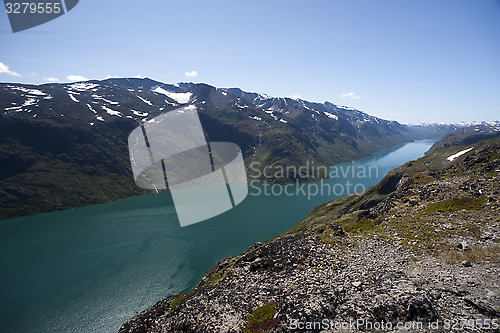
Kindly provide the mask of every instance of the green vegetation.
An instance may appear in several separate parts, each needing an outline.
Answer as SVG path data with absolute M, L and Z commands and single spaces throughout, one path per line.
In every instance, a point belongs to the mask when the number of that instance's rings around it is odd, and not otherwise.
M 499 246 L 475 247 L 469 251 L 460 251 L 450 236 L 454 235 L 467 238 L 480 238 L 482 228 L 492 221 L 478 219 L 476 211 L 482 210 L 493 198 L 484 196 L 476 197 L 465 194 L 459 194 L 462 190 L 447 193 L 458 197 L 447 199 L 440 199 L 432 194 L 437 192 L 434 184 L 430 184 L 438 179 L 447 180 L 457 177 L 463 182 L 484 182 L 486 186 L 497 187 L 496 178 L 484 179 L 486 177 L 496 177 L 499 173 L 489 174 L 483 169 L 499 158 L 498 149 L 493 147 L 500 145 L 500 137 L 474 144 L 473 152 L 468 157 L 450 165 L 448 157 L 467 147 L 439 147 L 420 159 L 406 163 L 404 166 L 393 170 L 379 183 L 363 193 L 318 205 L 297 225 L 290 229 L 288 233 L 305 232 L 319 228 L 327 229 L 318 235 L 324 243 L 331 247 L 342 247 L 341 239 L 328 230 L 328 224 L 339 224 L 353 238 L 375 237 L 408 248 L 414 255 L 431 254 L 448 260 L 477 262 L 482 260 L 495 261 L 500 251 Z M 387 199 L 390 210 L 376 209 L 371 213 L 370 209 Z M 399 178 L 403 186 L 392 190 L 391 183 Z M 493 239 L 494 244 L 498 244 L 500 240 Z
M 432 182 L 436 180 L 435 178 L 426 174 L 422 172 L 418 172 L 418 173 L 411 177 L 414 180 L 421 183 L 428 183 Z
M 450 251 L 453 249 L 453 245 L 447 242 L 446 239 L 447 232 L 441 229 L 432 223 L 433 219 L 422 214 L 418 214 L 414 216 L 406 216 L 403 220 L 394 219 L 384 222 L 384 227 L 385 231 L 384 236 L 387 236 L 387 240 L 391 242 L 393 241 L 391 236 L 395 236 L 399 238 L 405 247 L 409 249 L 415 254 L 423 254 L 425 253 L 437 255 L 444 251 Z
M 327 228 L 329 229 L 324 230 L 319 236 L 324 244 L 325 244 L 333 248 L 339 247 L 339 243 L 341 242 L 340 235 L 341 237 L 340 230 L 334 230 Z
M 195 289 L 194 289 L 187 293 L 184 293 L 178 294 L 176 298 L 171 302 L 171 307 L 174 308 L 183 303 L 186 299 Z
M 443 200 L 443 201 L 431 204 L 427 207 L 425 211 L 429 213 L 438 212 L 451 212 L 461 210 L 478 210 L 483 208 L 486 203 L 487 198 L 483 197 L 477 198 L 462 197 L 460 198 L 456 198 Z
M 496 152 L 492 153 L 490 155 L 490 160 L 496 160 L 500 159 L 500 153 Z
M 500 263 L 500 246 L 486 246 L 488 247 L 474 248 L 469 251 L 458 252 L 456 251 L 450 252 L 445 255 L 445 258 L 448 263 L 459 263 L 465 260 L 478 263 L 484 261 L 488 261 L 496 263 Z
M 227 270 L 221 271 L 220 272 L 219 270 L 215 272 L 210 274 L 208 278 L 204 281 L 203 287 L 209 286 L 211 285 L 215 285 L 221 281 L 227 274 Z
M 224 279 L 231 270 L 235 264 L 240 258 L 241 257 L 236 257 L 231 260 L 231 262 L 227 263 L 224 265 L 215 267 L 216 269 L 209 274 L 208 278 L 204 281 L 202 286 L 203 288 L 205 287 L 212 286 L 217 284 Z
M 262 333 L 276 326 L 276 321 L 273 319 L 276 311 L 276 306 L 279 304 L 275 302 L 269 302 L 255 309 L 249 317 L 246 325 L 243 332 L 248 333 Z
M 379 230 L 380 229 L 379 225 L 380 221 L 376 219 L 370 219 L 366 218 L 360 219 L 355 219 L 351 218 L 351 219 L 342 221 L 341 224 L 347 232 L 354 233 L 364 233 L 368 232 L 370 233 L 375 230 Z
M 212 286 L 217 284 L 221 281 L 222 281 L 229 271 L 231 269 L 232 265 L 230 267 L 224 268 L 221 269 L 214 272 L 210 273 L 209 277 L 205 280 L 202 286 L 203 287 Z

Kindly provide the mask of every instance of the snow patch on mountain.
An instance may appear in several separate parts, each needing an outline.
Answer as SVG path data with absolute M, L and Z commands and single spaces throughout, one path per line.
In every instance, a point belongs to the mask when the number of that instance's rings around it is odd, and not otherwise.
M 137 95 L 135 96 L 145 103 L 151 106 L 153 106 L 152 102 L 148 100 Z
M 335 107 L 350 111 L 360 111 L 356 109 L 349 106 L 337 106 Z
M 157 87 L 151 91 L 160 94 L 162 94 L 174 100 L 178 103 L 180 104 L 184 104 L 188 103 L 192 95 L 192 93 L 188 92 L 181 93 L 175 92 L 170 92 L 160 87 Z
M 97 111 L 96 111 L 88 104 L 85 105 L 89 108 L 90 112 L 91 111 L 96 114 L 97 114 Z
M 473 147 L 466 149 L 455 154 L 448 157 L 447 159 L 448 161 L 452 161 L 461 156 L 467 153 L 473 149 Z
M 42 96 L 47 96 L 48 94 L 43 92 L 43 91 L 36 89 L 29 89 L 24 87 L 16 86 L 10 86 L 12 85 L 6 87 L 23 92 L 29 95 Z
M 86 82 L 79 82 L 81 83 L 76 83 L 69 85 L 68 84 L 68 89 L 80 91 L 84 91 L 95 88 L 99 86 L 98 84 Z
M 12 107 L 10 107 L 3 109 L 6 111 L 10 111 L 15 110 L 22 111 L 19 109 L 22 109 L 22 106 L 16 106 Z
M 23 103 L 22 107 L 25 107 L 35 105 L 38 103 L 38 100 L 34 98 L 29 98 Z
M 113 110 L 105 106 L 102 106 L 100 107 L 104 110 L 109 114 L 113 116 L 115 116 L 122 117 L 122 116 L 121 112 Z
M 79 103 L 79 100 L 74 97 L 74 95 L 69 92 L 68 93 L 68 94 L 71 100 L 77 103 Z
M 312 111 L 318 114 L 320 114 L 320 112 L 318 110 L 311 108 L 305 104 L 306 103 L 302 100 L 300 100 L 300 102 L 305 109 Z
M 27 110 L 23 110 L 23 108 L 35 105 L 39 102 L 39 100 L 35 98 L 30 97 L 20 106 L 16 106 L 10 107 L 3 109 L 6 111 L 14 111 L 19 112 L 24 111 L 31 112 L 31 110 L 25 109 Z
M 107 103 L 110 104 L 115 105 L 119 105 L 119 103 L 114 101 L 109 100 L 101 96 L 94 94 L 91 96 L 95 99 L 99 99 L 102 100 Z
M 264 112 L 268 114 L 274 118 L 274 120 L 278 120 L 278 117 L 273 114 L 274 110 L 272 109 L 267 109 L 269 110 L 264 110 Z
M 328 112 L 324 112 L 325 115 L 329 118 L 333 119 L 338 120 L 338 117 L 337 116 L 333 114 Z
M 173 102 L 167 101 L 169 100 L 164 100 L 165 103 L 169 105 L 176 106 L 180 105 L 178 104 Z
M 139 111 L 137 111 L 132 109 L 131 111 L 132 111 L 134 115 L 142 117 L 146 117 L 150 114 L 148 113 L 143 113 Z

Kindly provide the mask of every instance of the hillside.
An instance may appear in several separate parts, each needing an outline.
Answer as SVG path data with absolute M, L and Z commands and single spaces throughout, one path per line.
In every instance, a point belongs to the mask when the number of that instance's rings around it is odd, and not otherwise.
M 228 89 L 193 83 L 167 84 L 148 79 L 129 79 L 123 78 L 65 84 L 30 85 L 9 83 L 0 83 L 0 219 L 106 202 L 147 192 L 135 186 L 130 169 L 127 142 L 128 134 L 141 123 L 181 106 L 190 105 L 197 107 L 208 141 L 231 141 L 241 146 L 247 167 L 252 162 L 258 162 L 258 168 L 312 164 L 330 166 L 341 161 L 356 159 L 392 145 L 421 138 L 436 138 L 457 129 L 453 126 L 426 126 L 412 127 L 374 117 L 358 110 L 329 103 L 314 103 L 298 99 L 277 98 L 233 88 Z M 303 175 L 292 175 L 286 179 L 260 179 L 267 182 L 300 180 L 309 181 Z
M 256 244 L 240 255 L 222 260 L 206 273 L 199 285 L 188 293 L 171 296 L 133 318 L 122 326 L 120 332 L 286 332 L 295 330 L 317 332 L 327 329 L 338 332 L 340 327 L 350 332 L 373 331 L 373 327 L 385 327 L 384 331 L 433 332 L 497 332 L 500 313 L 500 195 L 500 138 L 494 138 L 467 146 L 455 146 L 438 148 L 428 155 L 392 171 L 377 185 L 364 192 L 323 204 L 315 208 L 295 227 L 269 242 Z
M 437 142 L 431 147 L 427 153 L 428 154 L 437 150 L 440 148 L 458 146 L 465 146 L 474 144 L 481 141 L 493 138 L 500 136 L 500 131 L 484 132 L 474 130 L 467 131 L 463 130 L 461 134 L 451 133 L 447 135 Z

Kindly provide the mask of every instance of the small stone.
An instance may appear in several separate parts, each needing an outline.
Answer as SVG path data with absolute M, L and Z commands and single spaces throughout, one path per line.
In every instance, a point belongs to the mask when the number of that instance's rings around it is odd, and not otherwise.
M 472 250 L 471 249 L 469 245 L 466 241 L 463 241 L 458 244 L 458 248 L 464 251 Z
M 465 267 L 472 267 L 472 263 L 470 261 L 466 260 L 464 262 L 463 260 L 461 264 Z
M 489 299 L 493 298 L 497 296 L 497 294 L 492 291 L 488 289 L 487 288 L 487 293 L 486 297 Z
M 355 281 L 351 283 L 354 287 L 359 287 L 361 284 L 361 282 L 359 281 Z
M 492 234 L 488 232 L 486 233 L 482 236 L 482 240 L 489 240 L 493 238 L 493 234 Z
M 437 290 L 432 290 L 429 292 L 429 296 L 433 299 L 437 300 L 437 299 L 441 298 L 441 293 Z

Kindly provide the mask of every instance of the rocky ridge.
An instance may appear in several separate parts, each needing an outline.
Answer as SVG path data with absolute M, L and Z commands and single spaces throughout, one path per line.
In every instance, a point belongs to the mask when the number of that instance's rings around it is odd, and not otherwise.
M 295 227 L 267 243 L 257 243 L 241 255 L 225 259 L 206 273 L 199 285 L 188 293 L 171 296 L 141 313 L 122 326 L 120 332 L 285 332 L 293 331 L 332 332 L 392 331 L 399 332 L 497 332 L 500 313 L 500 173 L 500 138 L 477 142 L 470 147 L 458 146 L 438 148 L 428 155 L 392 171 L 377 185 L 362 193 L 320 205 Z M 472 149 L 453 159 L 449 158 L 467 149 Z

